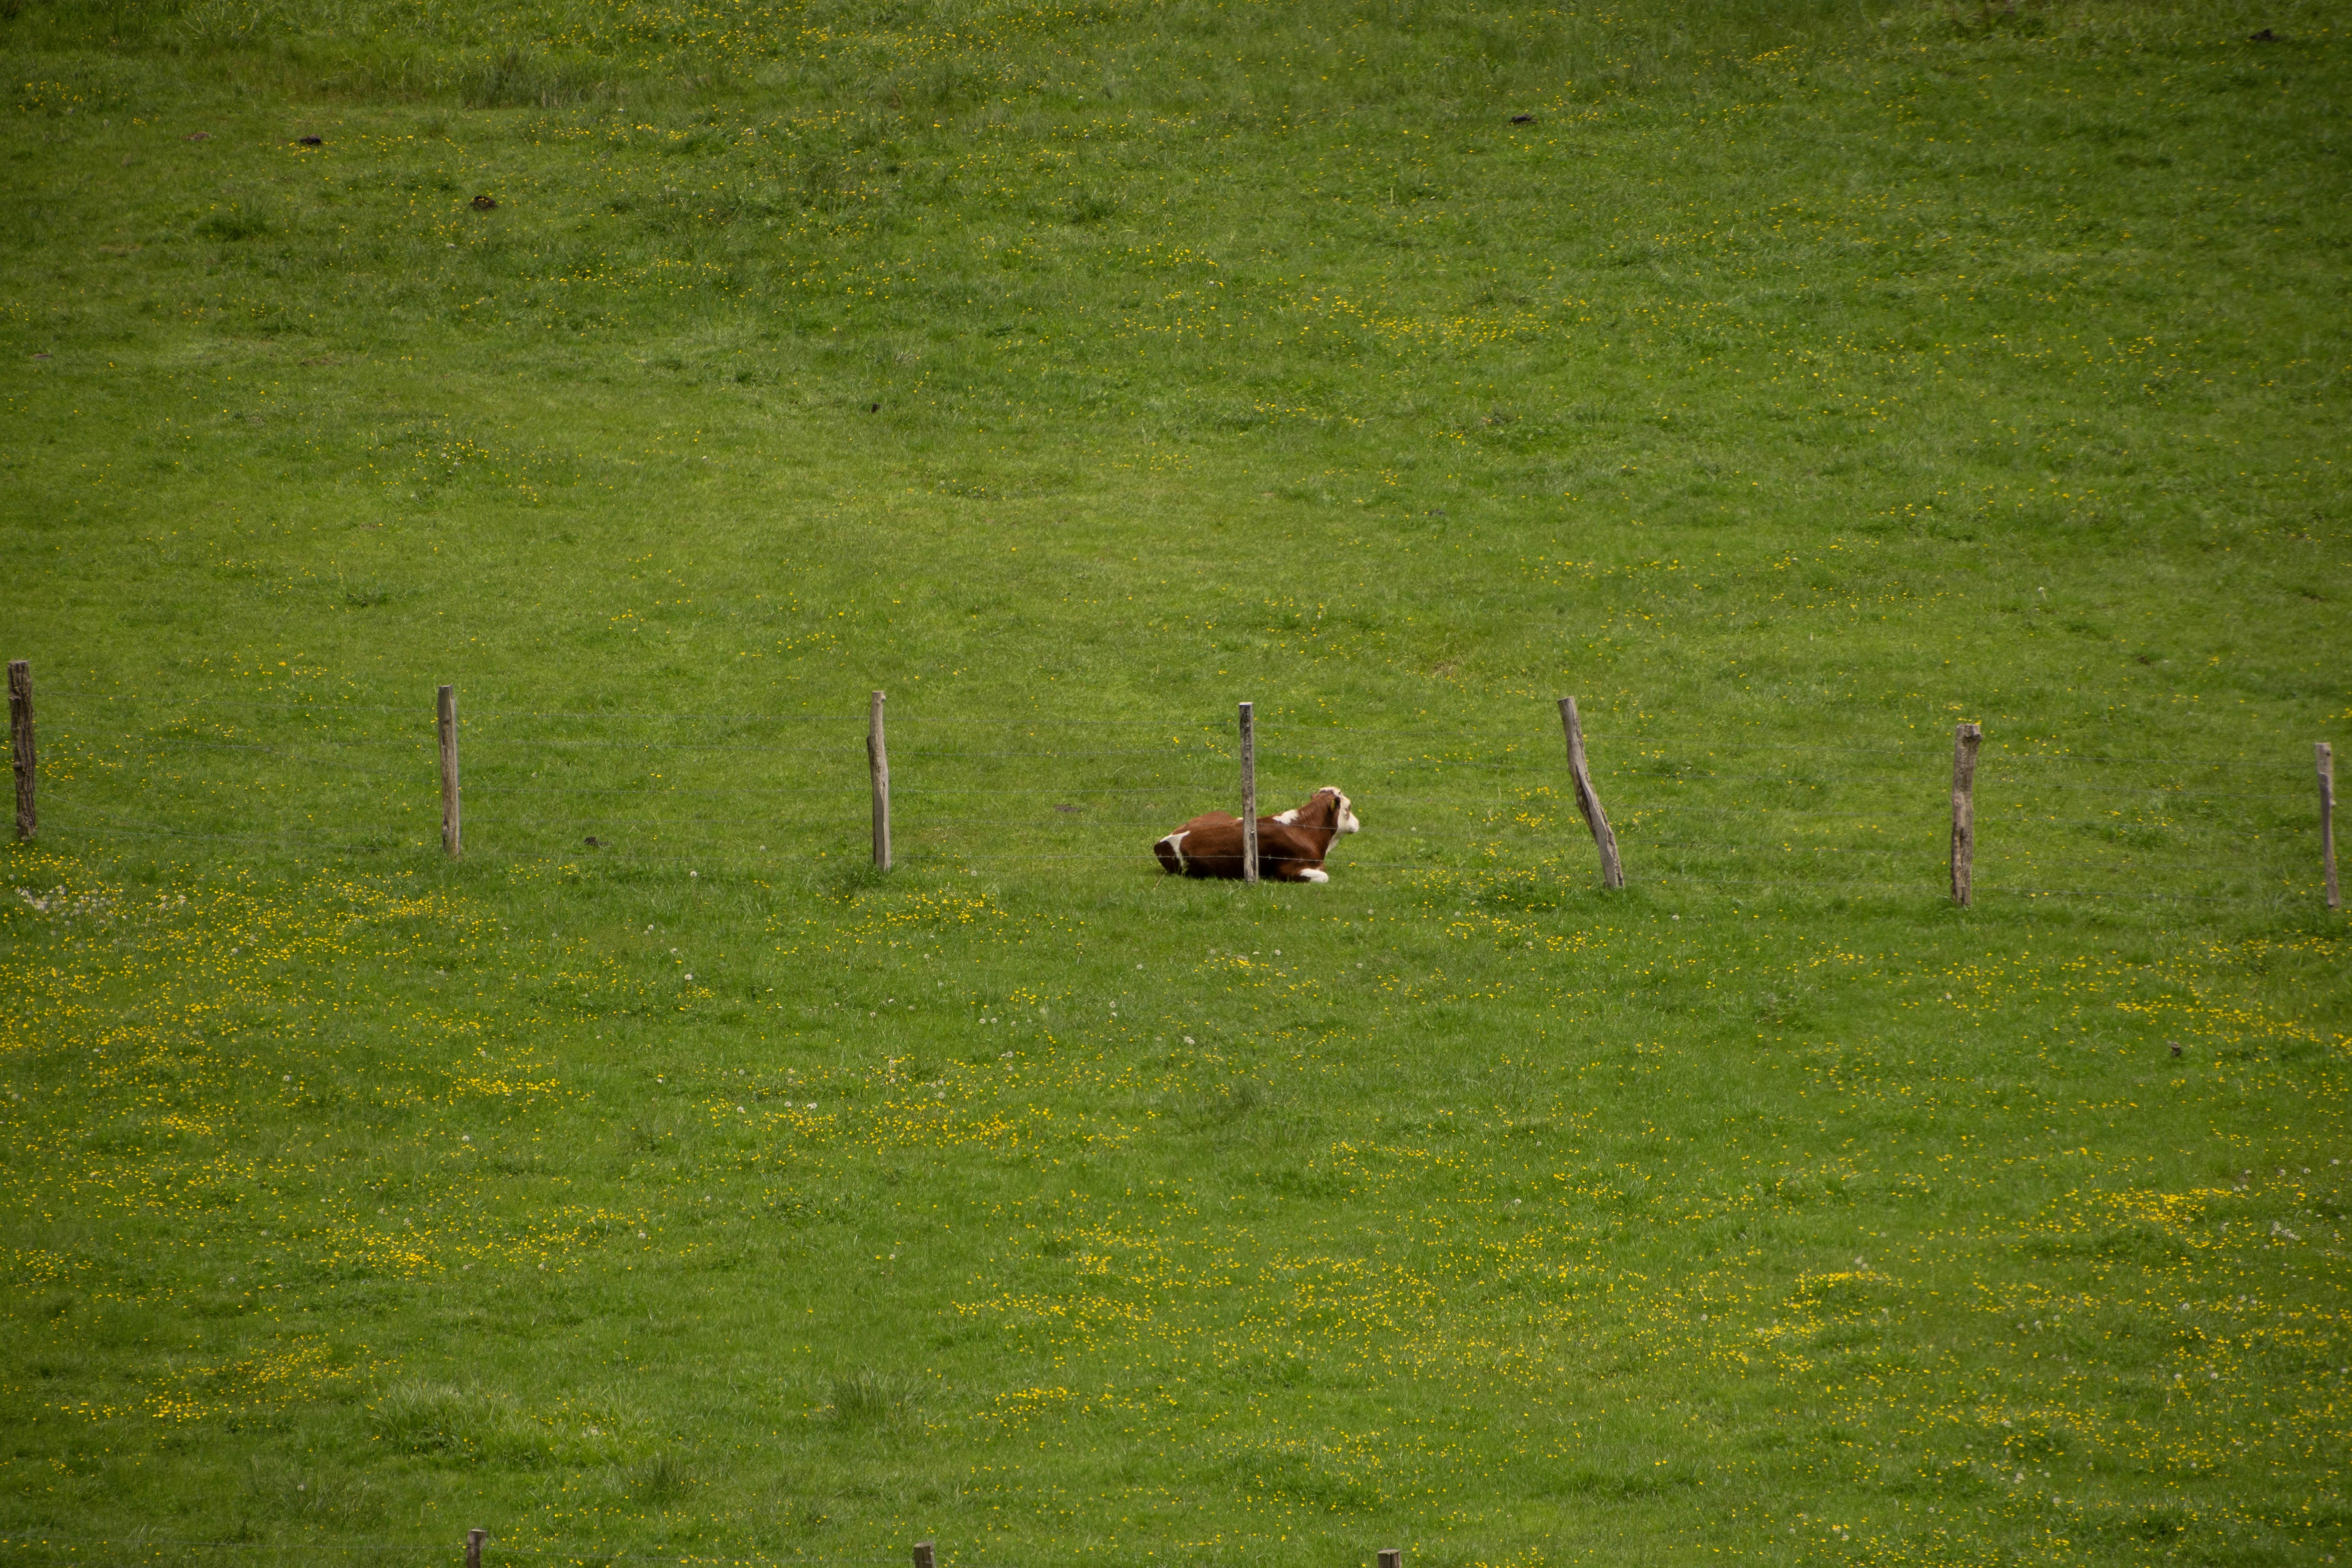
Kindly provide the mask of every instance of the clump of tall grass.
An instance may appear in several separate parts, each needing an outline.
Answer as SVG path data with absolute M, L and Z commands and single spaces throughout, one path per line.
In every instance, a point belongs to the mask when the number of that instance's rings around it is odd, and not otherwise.
M 236 201 L 226 206 L 215 208 L 195 223 L 194 231 L 199 237 L 226 242 L 234 242 L 258 237 L 270 232 L 274 225 L 274 216 L 266 205 L 247 201 Z
M 499 54 L 464 69 L 457 79 L 458 94 L 465 107 L 481 109 L 531 107 L 551 109 L 573 107 L 614 98 L 613 84 L 596 70 L 525 52 L 520 47 L 509 47 Z
M 608 1408 L 534 1412 L 509 1395 L 488 1389 L 417 1380 L 394 1384 L 368 1410 L 368 1423 L 374 1438 L 393 1451 L 451 1464 L 514 1469 L 615 1459 L 626 1449 L 616 1428 L 622 1416 Z
M 177 18 L 177 43 L 190 50 L 245 48 L 261 44 L 282 30 L 282 19 L 276 5 L 253 0 L 195 0 L 182 10 Z
M 695 1484 L 683 1458 L 674 1451 L 665 1448 L 634 1466 L 627 1471 L 626 1483 L 629 1493 L 640 1500 L 657 1503 L 673 1500 L 683 1495 Z
M 835 1376 L 830 1384 L 827 1414 L 835 1425 L 854 1428 L 886 1428 L 905 1426 L 914 1421 L 916 1413 L 910 1392 L 897 1379 L 866 1368 Z

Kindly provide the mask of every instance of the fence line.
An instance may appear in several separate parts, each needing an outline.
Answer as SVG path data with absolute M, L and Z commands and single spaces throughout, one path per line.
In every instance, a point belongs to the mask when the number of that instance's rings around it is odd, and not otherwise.
M 260 846 L 303 854 L 408 855 L 430 843 L 432 795 L 421 752 L 437 743 L 444 769 L 443 847 L 452 854 L 704 866 L 852 862 L 850 795 L 870 794 L 876 864 L 957 868 L 1036 863 L 1148 866 L 1149 845 L 1183 812 L 1237 804 L 1232 769 L 1249 749 L 1239 731 L 1206 722 L 901 712 L 895 783 L 871 711 L 865 777 L 847 733 L 832 745 L 697 734 L 691 725 L 852 724 L 858 714 L 721 714 L 493 709 L 458 715 L 453 689 L 446 718 L 423 706 L 85 694 L 80 722 L 113 709 L 247 708 L 288 716 L 280 731 L 321 714 L 403 715 L 402 733 L 259 733 L 215 713 L 184 734 L 185 715 L 99 740 L 103 768 L 61 771 L 47 793 L 48 827 L 122 838 Z M 1741 887 L 1743 866 L 1769 859 L 1783 889 L 1930 890 L 1949 860 L 1951 894 L 2251 902 L 2333 893 L 2332 783 L 2323 742 L 2318 794 L 2220 785 L 2264 783 L 2303 764 L 2276 761 L 2004 750 L 1990 736 L 1946 803 L 1938 751 L 1927 744 L 1845 745 L 1630 730 L 1558 733 L 1423 721 L 1390 730 L 1372 746 L 1325 721 L 1269 728 L 1264 750 L 1285 779 L 1352 777 L 1370 795 L 1371 826 L 1420 853 L 1368 859 L 1349 843 L 1341 869 L 1422 871 L 1512 855 L 1557 868 L 1571 801 L 1602 858 L 1601 879 Z M 31 753 L 31 671 L 11 665 L 12 757 Z M 1045 744 L 921 743 L 932 726 L 1046 733 Z M 1908 863 L 1916 880 L 1852 883 L 1797 868 Z M 20 837 L 37 835 L 30 761 L 17 766 Z M 59 718 L 49 690 L 49 730 L 86 755 L 93 736 Z M 559 726 L 661 725 L 654 733 L 560 732 Z M 2038 887 L 2053 872 L 2133 886 Z M 469 847 L 460 830 L 463 804 L 486 804 Z M 1102 835 L 1130 833 L 1131 850 L 1093 852 Z M 461 791 L 455 764 L 461 745 L 471 766 Z M 2082 794 L 2134 797 L 2102 809 Z M 130 820 L 121 791 L 134 788 L 140 817 Z

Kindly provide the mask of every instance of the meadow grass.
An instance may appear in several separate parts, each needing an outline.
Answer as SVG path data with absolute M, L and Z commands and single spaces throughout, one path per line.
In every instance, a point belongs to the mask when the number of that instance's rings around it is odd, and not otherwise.
M 2344 737 L 2347 29 L 2328 5 L 1643 5 L 1541 12 L 1455 5 L 31 4 L 0 6 L 10 86 L 0 259 L 0 651 L 37 668 L 44 833 L 6 853 L 0 1550 L 22 1563 L 447 1555 L 479 1523 L 494 1558 L 883 1559 L 936 1535 L 943 1562 L 1578 1563 L 2318 1563 L 2345 1550 L 2345 924 L 2319 900 L 2309 742 Z M 1321 889 L 1191 885 L 1158 876 L 1148 841 L 1234 794 L 1232 703 L 1255 700 L 1269 805 L 1339 782 L 1365 818 Z M 1550 701 L 1578 695 L 1633 885 L 1598 889 Z M 1942 897 L 1951 731 L 1985 723 L 1979 904 Z M 888 690 L 900 868 L 866 867 L 864 710 Z M 430 700 L 460 689 L 468 854 L 439 856 Z

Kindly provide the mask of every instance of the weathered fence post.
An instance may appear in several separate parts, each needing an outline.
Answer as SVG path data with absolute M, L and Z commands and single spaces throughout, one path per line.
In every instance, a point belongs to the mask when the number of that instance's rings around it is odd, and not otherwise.
M 1604 887 L 1613 889 L 1623 888 L 1624 880 L 1617 842 L 1591 778 L 1575 698 L 1563 696 L 1559 702 L 1578 806 L 1596 843 L 1601 858 Z
M 1243 880 L 1255 884 L 1259 879 L 1257 807 L 1255 767 L 1254 704 L 1248 700 L 1239 703 L 1239 731 L 1243 838 Z
M 487 1531 L 479 1527 L 468 1530 L 466 1540 L 466 1568 L 481 1568 L 482 1547 L 487 1536 Z
M 872 693 L 868 745 L 872 795 L 872 861 L 877 869 L 887 871 L 892 865 L 888 769 L 885 734 L 885 693 L 877 689 Z
M 7 667 L 12 758 L 16 802 L 16 837 L 20 840 L 31 840 L 37 836 L 36 784 L 37 763 L 32 683 L 28 660 L 11 660 Z
M 1379 1568 L 1402 1568 L 1402 1555 L 1401 1549 L 1381 1549 L 1378 1553 Z
M 1962 907 L 1972 906 L 1972 878 L 1974 838 L 1973 814 L 1973 781 L 1979 746 L 1982 736 L 1981 725 L 1969 721 L 1957 725 L 1951 800 L 1952 826 L 1950 858 L 1951 900 Z
M 462 854 L 460 793 L 455 687 L 449 684 L 438 687 L 436 705 L 438 749 L 442 805 L 442 833 L 446 855 L 455 859 Z
M 915 1543 L 913 1550 L 913 1568 L 934 1568 L 935 1561 L 934 1542 L 928 1540 Z
M 2327 907 L 2332 910 L 2341 908 L 2333 820 L 2335 802 L 2331 744 L 2324 742 L 2315 742 L 2315 759 L 2319 794 L 2321 841 L 2325 890 Z M 20 805 L 20 822 L 26 808 Z M 20 836 L 28 836 L 20 826 Z M 20 794 L 20 800 L 30 798 Z

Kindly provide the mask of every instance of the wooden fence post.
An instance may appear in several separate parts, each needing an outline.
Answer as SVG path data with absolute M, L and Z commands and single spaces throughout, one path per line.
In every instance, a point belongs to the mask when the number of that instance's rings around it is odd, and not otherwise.
M 455 688 L 449 684 L 438 687 L 436 705 L 438 748 L 442 804 L 442 833 L 446 854 L 453 859 L 462 856 L 460 794 Z
M 935 1561 L 934 1542 L 929 1540 L 916 1542 L 913 1548 L 913 1568 L 934 1568 Z
M 10 660 L 7 668 L 12 756 L 16 802 L 16 837 L 20 840 L 31 840 L 37 836 L 36 784 L 37 763 L 32 683 L 28 660 Z
M 1601 858 L 1604 887 L 1613 889 L 1623 888 L 1624 881 L 1617 842 L 1591 781 L 1575 699 L 1563 696 L 1559 701 L 1578 806 L 1595 841 Z
M 1982 734 L 1981 725 L 1970 721 L 1957 725 L 1951 799 L 1952 825 L 1950 857 L 1951 900 L 1961 907 L 1971 907 L 1974 837 L 1973 816 L 1973 781 L 1979 747 Z
M 872 693 L 868 745 L 872 795 L 872 845 L 873 863 L 877 869 L 887 871 L 892 865 L 888 767 L 887 754 L 884 713 L 885 693 L 877 689 Z
M 2321 839 L 2325 890 L 2327 908 L 2334 910 L 2341 908 L 2333 822 L 2335 800 L 2331 744 L 2324 742 L 2315 742 L 2315 759 L 2319 794 Z M 29 836 L 20 826 L 20 836 Z M 29 809 L 20 805 L 20 814 Z M 30 798 L 20 795 L 20 800 Z
M 1402 1555 L 1401 1549 L 1383 1549 L 1379 1551 L 1378 1557 L 1380 1568 L 1402 1568 Z
M 1243 879 L 1245 883 L 1256 883 L 1259 878 L 1257 809 L 1255 766 L 1254 705 L 1249 701 L 1241 701 L 1238 714 L 1242 802 L 1243 847 Z
M 487 1536 L 487 1531 L 479 1527 L 468 1530 L 466 1540 L 466 1568 L 481 1568 L 482 1547 Z

